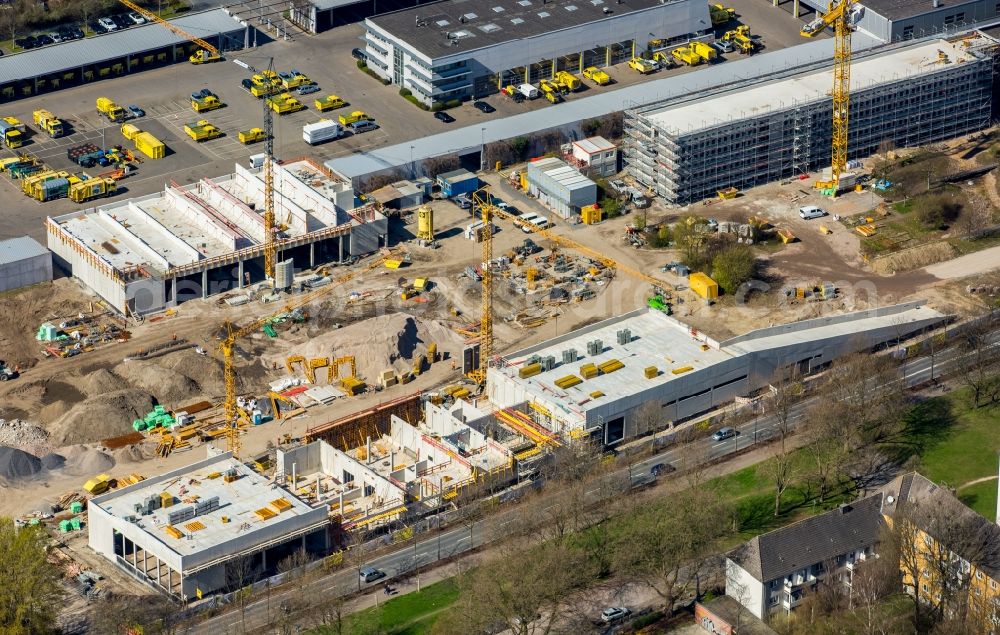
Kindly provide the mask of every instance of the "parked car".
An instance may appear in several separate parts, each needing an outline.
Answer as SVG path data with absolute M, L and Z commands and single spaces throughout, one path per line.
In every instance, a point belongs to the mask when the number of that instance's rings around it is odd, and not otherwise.
M 354 121 L 348 126 L 354 135 L 377 129 L 379 126 L 374 121 L 368 120 Z
M 109 32 L 117 30 L 118 26 L 115 21 L 111 18 L 107 17 L 103 17 L 98 20 L 98 24 L 106 31 Z
M 602 610 L 601 617 L 602 621 L 609 624 L 621 621 L 625 619 L 631 615 L 631 611 L 627 608 L 623 607 L 610 607 Z
M 444 112 L 437 112 L 433 115 L 436 119 L 444 123 L 451 123 L 455 121 L 455 118 L 448 114 Z
M 652 466 L 650 470 L 650 474 L 654 477 L 658 477 L 665 471 L 666 465 L 663 463 L 659 463 Z
M 800 208 L 799 213 L 801 218 L 807 220 L 823 217 L 827 215 L 826 211 L 819 207 L 810 205 L 811 206 L 805 206 Z
M 37 42 L 35 37 L 30 35 L 24 38 L 15 39 L 14 44 L 24 49 L 32 49 L 38 46 Z
M 363 49 L 357 48 L 353 48 L 351 52 L 352 56 L 356 59 L 366 61 L 367 59 L 367 55 Z
M 72 26 L 74 27 L 69 27 L 69 31 L 72 35 L 73 39 L 84 39 L 85 35 L 84 31 L 78 26 Z
M 64 39 L 61 33 L 57 31 L 56 32 L 52 32 L 47 35 L 54 43 L 61 43 Z
M 482 112 L 488 114 L 496 111 L 496 109 L 488 103 L 483 101 L 476 101 L 473 103 L 473 107 Z
M 47 34 L 44 34 L 37 37 L 36 40 L 38 46 L 46 46 L 55 43 L 55 40 Z
M 313 83 L 301 86 L 297 90 L 298 95 L 304 95 L 311 94 L 317 92 L 321 90 L 318 84 Z
M 111 19 L 118 28 L 119 29 L 125 29 L 130 27 L 134 25 L 132 21 L 128 18 L 127 14 L 118 14 L 111 16 Z
M 147 20 L 140 14 L 136 12 L 130 12 L 127 16 L 134 24 L 139 25 L 145 24 Z
M 472 204 L 472 200 L 468 196 L 464 195 L 459 195 L 459 196 L 452 198 L 451 201 L 462 209 L 467 209 L 471 208 Z
M 712 436 L 713 441 L 721 441 L 737 436 L 738 433 L 736 429 L 731 427 L 724 427 L 716 431 Z
M 137 105 L 128 105 L 127 109 L 132 118 L 139 118 L 145 116 L 145 111 Z
M 359 573 L 361 582 L 368 583 L 377 580 L 386 576 L 386 573 L 374 567 L 363 567 Z

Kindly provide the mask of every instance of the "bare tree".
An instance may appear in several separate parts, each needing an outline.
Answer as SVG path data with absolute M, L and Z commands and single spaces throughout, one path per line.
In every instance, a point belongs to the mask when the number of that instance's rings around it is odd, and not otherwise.
M 961 382 L 970 390 L 973 408 L 979 408 L 987 398 L 993 404 L 1000 396 L 1000 381 L 994 371 L 997 358 L 992 349 L 991 343 L 996 318 L 992 313 L 979 318 L 977 323 L 970 325 L 963 333 L 962 348 L 965 358 L 960 371 Z
M 880 548 L 881 557 L 869 559 L 856 567 L 851 574 L 849 598 L 849 609 L 859 627 L 861 635 L 886 635 L 904 630 L 899 616 L 888 615 L 883 609 L 885 598 L 900 592 L 900 572 L 897 558 L 885 549 Z
M 227 586 L 233 590 L 233 599 L 240 613 L 241 632 L 247 633 L 246 624 L 246 610 L 252 598 L 252 590 L 251 585 L 257 575 L 257 569 L 254 556 L 249 554 L 240 556 L 231 560 L 225 564 L 225 569 Z
M 794 378 L 779 377 L 771 386 L 771 397 L 767 400 L 775 422 L 775 430 L 778 437 L 773 456 L 764 464 L 764 468 L 767 472 L 775 486 L 774 513 L 775 518 L 780 515 L 782 496 L 790 485 L 793 478 L 793 457 L 789 451 L 787 440 L 790 433 L 791 413 L 791 408 L 802 392 L 801 384 Z
M 300 592 L 308 580 L 308 572 L 305 567 L 314 559 L 304 548 L 299 548 L 290 555 L 284 558 L 277 563 L 276 568 L 278 573 L 285 574 L 285 580 L 291 583 Z

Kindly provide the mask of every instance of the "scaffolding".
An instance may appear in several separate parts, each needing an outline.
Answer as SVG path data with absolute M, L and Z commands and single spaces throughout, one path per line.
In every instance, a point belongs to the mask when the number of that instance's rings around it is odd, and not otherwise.
M 795 176 L 830 165 L 832 104 L 827 94 L 811 95 L 783 103 L 777 98 L 765 108 L 750 108 L 741 102 L 741 94 L 757 86 L 750 82 L 710 99 L 731 99 L 731 112 L 699 124 L 677 125 L 671 115 L 675 108 L 692 104 L 691 98 L 626 110 L 623 153 L 629 175 L 670 203 L 683 204 L 714 196 L 720 188 L 735 187 L 741 190 Z M 989 126 L 991 114 L 993 59 L 992 45 L 981 38 L 983 46 L 961 40 L 961 58 L 942 52 L 960 50 L 954 44 L 938 39 L 936 56 L 904 72 L 895 72 L 851 90 L 849 160 L 871 155 L 887 140 L 899 147 L 913 147 L 952 138 Z M 790 77 L 785 87 L 769 83 L 776 93 L 794 93 L 796 77 Z M 884 55 L 907 55 L 897 50 Z

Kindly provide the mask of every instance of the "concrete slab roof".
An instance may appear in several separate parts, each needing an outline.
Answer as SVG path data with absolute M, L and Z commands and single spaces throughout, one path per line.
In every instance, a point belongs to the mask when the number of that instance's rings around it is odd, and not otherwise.
M 764 77 L 795 75 L 811 65 L 825 70 L 833 56 L 833 39 L 822 39 L 719 64 L 694 72 L 674 75 L 613 90 L 603 90 L 591 96 L 567 101 L 561 104 L 432 135 L 327 161 L 326 166 L 348 179 L 364 178 L 381 171 L 400 169 L 412 161 L 417 164 L 429 158 L 478 152 L 483 141 L 487 144 L 549 129 L 575 126 L 579 121 L 596 118 L 627 109 L 733 87 L 745 86 L 748 81 Z M 882 44 L 881 40 L 856 32 L 851 43 L 856 52 Z
M 865 8 L 873 11 L 890 20 L 899 20 L 931 13 L 940 10 L 931 2 L 918 2 L 914 0 L 864 0 L 863 4 Z M 974 5 L 979 0 L 969 0 L 965 2 L 959 1 L 941 4 L 941 8 L 946 6 L 950 9 L 960 9 L 965 5 Z
M 0 61 L 0 83 L 53 74 L 91 64 L 95 64 L 188 41 L 158 24 L 147 24 L 79 40 L 65 42 L 2 57 Z M 170 20 L 173 24 L 194 36 L 205 38 L 244 29 L 242 25 L 223 9 L 213 10 L 190 14 Z
M 139 526 L 150 536 L 182 556 L 193 555 L 230 540 L 238 535 L 247 543 L 253 542 L 252 533 L 268 526 L 313 511 L 311 507 L 286 490 L 274 484 L 228 454 L 223 454 L 213 461 L 199 463 L 197 469 L 184 468 L 97 498 L 91 502 L 115 517 L 137 516 Z M 168 514 L 194 504 L 184 500 L 206 501 L 218 496 L 218 508 L 173 525 L 185 536 L 176 539 L 167 532 Z M 174 497 L 174 504 L 170 507 L 157 509 L 148 515 L 137 514 L 133 505 L 140 504 L 149 496 L 159 497 L 164 491 Z M 226 483 L 222 476 L 227 470 L 235 470 L 239 478 Z M 256 514 L 261 509 L 270 509 L 272 514 Z M 280 500 L 284 503 L 271 504 Z
M 906 304 L 887 307 L 871 311 L 867 315 L 851 314 L 830 316 L 801 321 L 757 330 L 721 343 L 721 349 L 733 355 L 737 355 L 826 339 L 834 337 L 866 332 L 888 327 L 900 327 L 902 332 L 909 332 L 905 325 L 927 319 L 943 319 L 945 315 L 925 305 Z
M 730 359 L 732 355 L 693 336 L 687 327 L 659 311 L 644 309 L 603 321 L 565 336 L 511 354 L 505 358 L 514 377 L 531 355 L 554 356 L 557 362 L 553 369 L 528 378 L 516 380 L 532 392 L 550 399 L 553 394 L 563 394 L 566 401 L 572 401 L 585 410 L 603 404 L 602 399 L 616 399 L 659 384 L 664 384 L 687 374 Z M 623 365 L 620 369 L 589 379 L 583 379 L 580 368 L 584 364 L 600 365 L 616 359 Z M 573 374 L 584 381 L 565 390 L 557 387 L 556 380 Z M 562 351 L 575 348 L 579 359 L 571 364 L 562 364 Z M 587 353 L 587 342 L 600 339 L 604 350 L 595 356 Z M 624 329 L 631 330 L 631 341 L 626 344 L 618 344 L 617 333 Z M 645 377 L 645 368 L 657 367 L 658 375 L 652 378 Z M 607 397 L 591 397 L 598 390 Z
M 645 114 L 650 122 L 676 134 L 695 132 L 771 111 L 780 111 L 800 104 L 829 99 L 832 82 L 830 69 L 818 69 L 797 76 L 759 84 L 755 86 L 726 92 L 708 98 L 691 100 L 681 105 Z M 942 39 L 938 39 L 915 46 L 893 50 L 884 54 L 870 56 L 851 64 L 851 79 L 852 92 L 914 76 L 937 72 L 947 67 L 976 59 L 972 52 Z M 938 61 L 939 51 L 947 55 L 947 61 Z
M 30 237 L 24 236 L 0 241 L 0 265 L 17 262 L 43 255 L 48 253 L 48 249 Z

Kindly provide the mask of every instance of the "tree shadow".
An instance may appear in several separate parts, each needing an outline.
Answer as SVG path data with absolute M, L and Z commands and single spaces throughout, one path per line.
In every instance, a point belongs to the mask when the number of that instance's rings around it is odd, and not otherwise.
M 913 457 L 923 454 L 935 445 L 946 439 L 950 434 L 956 422 L 956 418 L 951 401 L 944 397 L 933 397 L 916 402 L 902 417 L 902 427 L 897 435 L 885 440 L 886 451 L 890 454 L 895 462 L 902 464 Z

